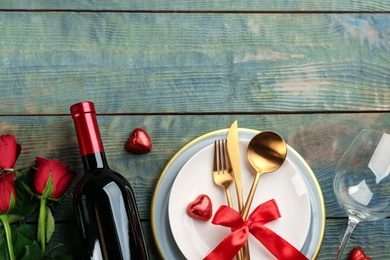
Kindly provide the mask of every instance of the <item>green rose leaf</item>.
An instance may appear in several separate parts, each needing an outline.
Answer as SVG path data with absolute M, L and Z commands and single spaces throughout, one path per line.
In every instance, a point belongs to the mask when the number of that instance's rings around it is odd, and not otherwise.
M 24 189 L 22 184 L 18 181 L 15 182 L 16 196 L 16 201 L 15 206 L 10 212 L 8 216 L 10 224 L 11 223 L 17 222 L 21 220 L 22 220 L 31 215 L 36 211 L 39 205 L 39 200 L 33 197 Z
M 0 243 L 3 243 L 1 242 L 6 241 L 5 236 L 5 232 L 4 228 L 1 228 L 0 229 Z M 2 225 L 0 225 L 0 227 L 2 227 Z M 1 220 L 0 223 L 2 224 Z
M 51 211 L 49 207 L 46 207 L 46 235 L 45 233 L 46 238 L 46 242 L 49 242 L 53 233 L 54 233 L 55 227 L 55 221 Z
M 5 260 L 6 259 L 8 260 L 9 258 L 9 256 L 7 246 L 7 241 L 5 239 L 1 239 L 3 240 L 0 243 L 0 254 L 1 256 L 5 256 Z
M 22 224 L 14 230 L 13 231 L 13 237 L 14 243 L 13 241 L 15 257 L 18 259 L 22 258 L 25 252 L 26 247 L 34 242 L 34 236 L 33 232 L 30 227 L 26 224 Z
M 34 173 L 33 169 L 28 170 L 30 171 L 25 170 L 22 175 L 21 173 L 18 178 L 15 182 L 16 202 L 14 208 L 10 211 L 8 215 L 8 219 L 10 223 L 14 223 L 24 219 L 29 216 L 35 212 L 39 205 L 39 200 L 38 200 L 30 194 L 33 194 L 29 187 L 31 185 L 33 173 Z
M 26 245 L 26 249 L 24 255 L 19 259 L 23 260 L 40 259 L 42 258 L 40 257 L 42 254 L 41 250 L 39 246 L 36 242 L 37 241 L 33 241 L 33 243 L 29 245 Z

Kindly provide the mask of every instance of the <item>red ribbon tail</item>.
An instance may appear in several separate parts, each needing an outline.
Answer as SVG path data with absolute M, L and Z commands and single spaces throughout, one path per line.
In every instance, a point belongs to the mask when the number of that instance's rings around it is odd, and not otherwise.
M 229 259 L 233 259 L 234 257 L 244 245 L 248 238 L 248 232 L 249 232 L 247 227 L 244 227 L 231 233 L 222 240 L 212 252 L 207 255 L 204 259 L 205 260 L 214 260 Z

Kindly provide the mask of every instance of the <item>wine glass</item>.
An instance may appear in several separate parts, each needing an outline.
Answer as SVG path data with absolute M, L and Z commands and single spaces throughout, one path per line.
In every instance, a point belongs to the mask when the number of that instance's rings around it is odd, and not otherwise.
M 340 258 L 345 247 L 354 229 L 359 222 L 366 221 L 372 221 L 385 218 L 390 215 L 390 135 L 375 130 L 367 129 L 363 129 L 354 140 L 341 158 L 337 166 L 333 186 L 336 197 L 340 205 L 346 212 L 348 216 L 348 225 L 336 256 L 336 260 Z

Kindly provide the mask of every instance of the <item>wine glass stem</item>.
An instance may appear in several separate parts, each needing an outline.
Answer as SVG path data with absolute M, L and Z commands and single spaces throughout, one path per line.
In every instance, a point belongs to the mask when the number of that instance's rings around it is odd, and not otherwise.
M 348 224 L 347 228 L 345 232 L 342 240 L 337 253 L 335 260 L 337 260 L 341 259 L 343 252 L 348 241 L 357 224 L 359 223 L 359 220 L 353 217 L 349 217 Z

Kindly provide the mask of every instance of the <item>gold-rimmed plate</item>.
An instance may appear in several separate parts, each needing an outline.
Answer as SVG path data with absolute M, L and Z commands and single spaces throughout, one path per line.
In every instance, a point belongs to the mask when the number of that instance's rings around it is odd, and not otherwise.
M 202 135 L 189 143 L 176 153 L 165 168 L 159 180 L 154 193 L 152 204 L 152 227 L 155 240 L 162 257 L 166 259 L 186 259 L 176 242 L 171 229 L 168 212 L 171 189 L 177 176 L 185 164 L 195 155 L 203 149 L 213 144 L 214 140 L 226 138 L 228 129 L 222 129 Z M 293 165 L 297 170 L 306 188 L 307 194 L 310 204 L 310 218 L 308 231 L 305 235 L 305 238 L 300 250 L 310 259 L 314 259 L 318 253 L 323 239 L 325 223 L 325 208 L 322 193 L 314 174 L 307 164 L 293 148 L 289 147 L 288 156 Z M 250 140 L 258 131 L 247 129 L 239 129 L 239 140 Z

